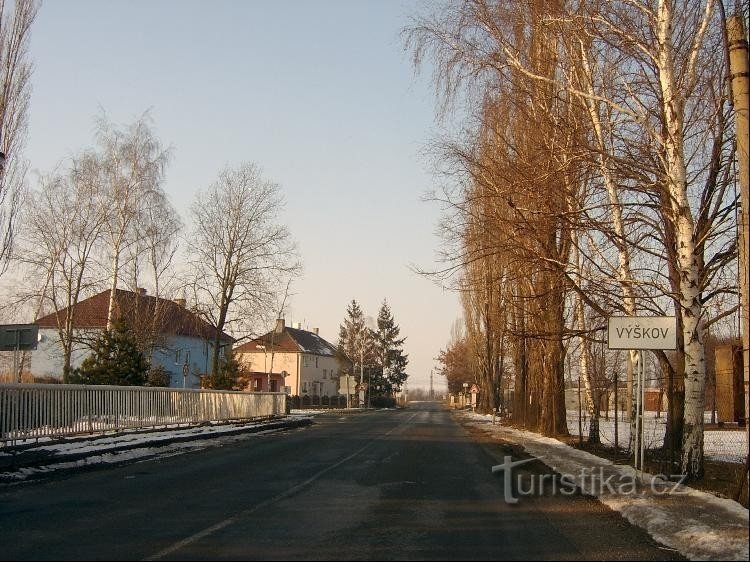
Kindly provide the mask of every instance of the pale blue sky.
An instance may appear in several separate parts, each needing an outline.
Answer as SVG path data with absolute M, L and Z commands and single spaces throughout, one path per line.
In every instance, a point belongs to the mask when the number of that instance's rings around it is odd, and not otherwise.
M 415 77 L 408 55 L 404 53 L 398 33 L 416 8 L 415 2 L 385 1 L 61 1 L 46 1 L 34 25 L 30 52 L 35 65 L 27 156 L 33 169 L 47 172 L 60 160 L 92 144 L 93 119 L 101 107 L 117 123 L 128 123 L 149 108 L 160 140 L 174 148 L 164 187 L 184 217 L 196 191 L 210 185 L 223 167 L 247 160 L 261 165 L 267 178 L 279 183 L 288 203 L 283 216 L 300 248 L 305 267 L 304 277 L 296 282 L 287 322 L 302 322 L 334 343 L 348 303 L 354 297 L 373 318 L 386 297 L 407 341 L 411 387 L 429 385 L 429 372 L 459 313 L 458 298 L 409 271 L 409 264 L 432 266 L 438 241 L 434 235 L 439 209 L 419 198 L 432 184 L 428 161 L 419 155 L 434 130 L 434 99 L 427 75 Z

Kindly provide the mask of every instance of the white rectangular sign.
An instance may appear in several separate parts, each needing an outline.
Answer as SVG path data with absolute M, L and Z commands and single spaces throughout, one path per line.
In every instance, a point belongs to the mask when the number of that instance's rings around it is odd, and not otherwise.
M 622 317 L 609 317 L 608 322 L 608 349 L 659 350 L 676 350 L 676 317 L 654 317 L 624 316 Z
M 339 387 L 339 394 L 344 395 L 348 394 L 352 395 L 356 393 L 356 385 L 357 385 L 355 377 L 351 375 L 340 376 Z

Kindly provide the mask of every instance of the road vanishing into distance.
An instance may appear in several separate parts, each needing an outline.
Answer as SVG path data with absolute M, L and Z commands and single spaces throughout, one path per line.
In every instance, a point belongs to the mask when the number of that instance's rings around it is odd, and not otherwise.
M 659 547 L 646 534 L 594 500 L 584 496 L 524 496 L 516 506 L 504 503 L 502 476 L 490 472 L 508 452 L 499 444 L 476 441 L 439 403 L 413 403 L 407 408 L 346 415 L 331 413 L 318 416 L 312 426 L 291 431 L 249 436 L 221 446 L 128 464 L 59 475 L 43 480 L 0 487 L 0 560 L 532 560 L 679 559 L 677 552 Z M 523 466 L 529 470 L 546 470 L 538 461 Z

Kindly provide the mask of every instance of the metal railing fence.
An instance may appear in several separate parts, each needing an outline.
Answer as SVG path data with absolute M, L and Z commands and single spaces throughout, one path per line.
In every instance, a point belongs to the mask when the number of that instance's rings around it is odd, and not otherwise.
M 167 388 L 42 384 L 0 384 L 0 448 L 18 440 L 43 437 L 59 437 L 87 433 L 91 434 L 130 428 L 141 428 L 178 424 L 193 424 L 212 421 L 246 420 L 285 414 L 287 397 L 284 393 L 244 392 Z

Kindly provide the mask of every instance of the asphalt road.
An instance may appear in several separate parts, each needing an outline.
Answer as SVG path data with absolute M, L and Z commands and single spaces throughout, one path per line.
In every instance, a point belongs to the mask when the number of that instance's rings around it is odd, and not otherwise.
M 434 403 L 416 403 L 406 409 L 369 412 L 357 415 L 320 415 L 312 427 L 268 435 L 254 435 L 225 446 L 121 466 L 110 467 L 0 488 L 0 559 L 5 560 L 329 560 L 532 560 L 677 559 L 676 552 L 656 546 L 647 535 L 589 497 L 523 497 L 517 506 L 504 503 L 502 478 L 490 470 L 506 454 L 498 445 L 475 442 L 450 414 Z M 524 469 L 541 470 L 533 463 Z

